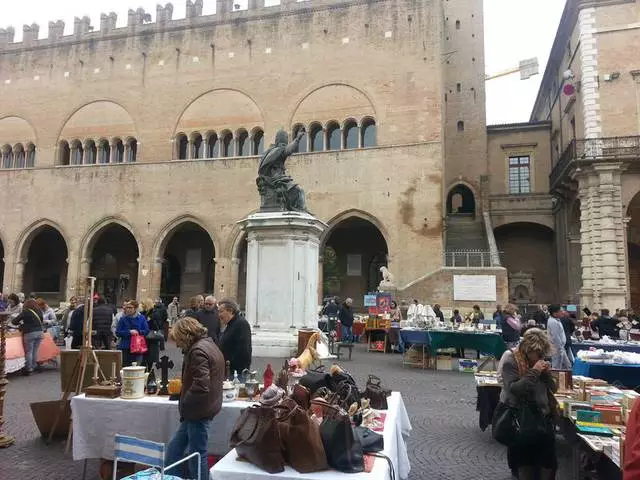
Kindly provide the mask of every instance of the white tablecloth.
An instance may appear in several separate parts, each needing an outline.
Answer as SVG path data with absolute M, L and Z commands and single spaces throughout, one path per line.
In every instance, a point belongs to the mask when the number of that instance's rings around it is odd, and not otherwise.
M 114 437 L 116 433 L 167 444 L 179 426 L 178 401 L 169 401 L 167 397 L 150 396 L 134 400 L 95 398 L 87 398 L 82 394 L 71 399 L 73 434 L 73 460 L 81 460 L 89 458 L 99 458 L 112 459 L 114 451 Z M 209 454 L 224 455 L 229 451 L 229 437 L 241 410 L 252 404 L 245 401 L 223 403 L 221 412 L 211 422 L 209 433 Z
M 304 474 L 299 473 L 288 465 L 283 472 L 276 474 L 270 474 L 247 462 L 237 460 L 237 453 L 234 449 L 210 469 L 210 479 L 215 480 L 254 480 L 281 479 L 292 480 L 296 479 L 321 480 L 333 480 L 337 479 L 354 480 L 390 480 L 389 466 L 385 459 L 376 458 L 373 469 L 371 473 L 345 474 L 333 470 Z M 409 435 L 412 429 L 408 415 L 399 392 L 393 392 L 388 400 L 389 408 L 385 422 L 384 435 L 384 449 L 383 453 L 389 457 L 393 463 L 397 479 L 407 479 L 410 471 L 410 464 L 405 441 L 405 437 Z

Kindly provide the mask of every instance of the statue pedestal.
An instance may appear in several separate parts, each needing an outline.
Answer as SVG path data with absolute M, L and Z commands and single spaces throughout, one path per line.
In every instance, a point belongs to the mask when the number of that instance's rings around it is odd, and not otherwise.
M 246 301 L 246 317 L 252 328 L 252 348 L 254 357 L 273 357 L 290 358 L 297 349 L 297 332 L 299 328 L 317 326 L 319 259 L 319 242 L 326 225 L 308 213 L 280 211 L 276 212 L 262 212 L 251 215 L 243 223 L 248 242 Z

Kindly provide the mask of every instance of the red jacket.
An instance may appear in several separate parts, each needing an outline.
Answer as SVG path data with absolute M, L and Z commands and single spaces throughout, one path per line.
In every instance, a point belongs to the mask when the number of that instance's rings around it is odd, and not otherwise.
M 636 401 L 632 410 L 629 416 L 626 431 L 626 435 L 624 453 L 624 480 L 640 480 L 640 401 Z

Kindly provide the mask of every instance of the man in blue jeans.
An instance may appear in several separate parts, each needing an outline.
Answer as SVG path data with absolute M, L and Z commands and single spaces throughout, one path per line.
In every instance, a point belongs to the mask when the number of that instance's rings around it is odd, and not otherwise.
M 338 317 L 341 323 L 342 329 L 342 342 L 346 342 L 351 343 L 353 340 L 352 329 L 354 321 L 354 314 L 352 308 L 353 299 L 347 298 L 341 307 L 339 312 Z
M 222 388 L 225 372 L 225 362 L 222 352 L 208 335 L 207 328 L 194 318 L 186 317 L 177 321 L 173 328 L 173 335 L 177 346 L 183 350 L 184 356 L 182 374 L 182 389 L 179 400 L 180 426 L 167 447 L 166 465 L 170 465 L 193 453 L 200 453 L 200 480 L 208 480 L 209 476 L 207 457 L 208 431 L 211 420 L 221 411 L 222 399 Z M 196 478 L 198 465 L 195 457 L 189 461 L 190 478 Z M 172 475 L 179 475 L 179 472 L 171 471 Z

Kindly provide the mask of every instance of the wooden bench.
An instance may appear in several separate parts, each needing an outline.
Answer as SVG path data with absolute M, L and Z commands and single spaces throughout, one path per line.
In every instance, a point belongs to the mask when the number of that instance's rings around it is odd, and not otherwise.
M 354 344 L 355 343 L 347 342 L 338 342 L 335 344 L 337 348 L 336 355 L 339 361 L 341 357 L 341 348 L 345 348 L 349 350 L 348 355 L 348 360 L 351 361 Z

